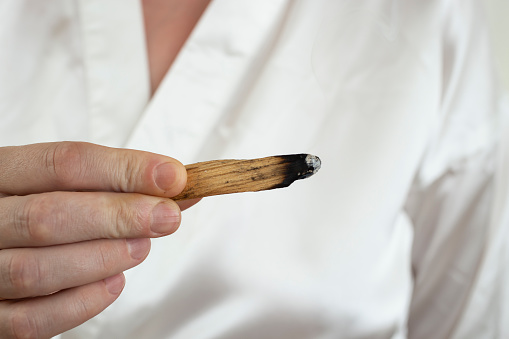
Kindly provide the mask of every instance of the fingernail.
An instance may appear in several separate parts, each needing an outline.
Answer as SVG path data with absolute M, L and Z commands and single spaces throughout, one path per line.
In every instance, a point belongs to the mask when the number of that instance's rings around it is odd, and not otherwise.
M 156 233 L 161 234 L 169 234 L 176 230 L 176 229 L 180 223 L 180 211 L 175 203 L 175 207 L 168 203 L 161 202 L 154 207 L 152 211 L 151 220 L 151 230 Z
M 144 258 L 147 254 L 150 248 L 150 241 L 149 239 L 141 238 L 136 238 L 132 239 L 126 239 L 126 241 L 130 255 L 132 258 L 138 260 Z
M 173 186 L 177 178 L 177 174 L 180 170 L 177 164 L 172 163 L 168 162 L 169 163 L 165 163 L 158 165 L 155 169 L 155 174 L 154 172 L 155 181 L 156 185 L 162 190 L 167 191 Z
M 125 283 L 125 278 L 123 274 L 122 273 L 111 277 L 104 279 L 105 284 L 107 289 L 109 293 L 113 295 L 117 295 L 123 290 Z

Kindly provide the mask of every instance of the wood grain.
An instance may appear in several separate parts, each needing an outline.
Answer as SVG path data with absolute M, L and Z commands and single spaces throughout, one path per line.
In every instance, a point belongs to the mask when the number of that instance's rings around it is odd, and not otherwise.
M 318 168 L 310 168 L 309 161 L 309 155 L 305 154 L 275 156 L 263 158 L 246 160 L 217 160 L 198 163 L 186 166 L 188 178 L 187 184 L 182 193 L 171 199 L 178 201 L 217 195 L 245 192 L 252 192 L 287 187 L 296 180 L 307 177 L 313 174 L 318 170 L 320 163 L 318 157 Z

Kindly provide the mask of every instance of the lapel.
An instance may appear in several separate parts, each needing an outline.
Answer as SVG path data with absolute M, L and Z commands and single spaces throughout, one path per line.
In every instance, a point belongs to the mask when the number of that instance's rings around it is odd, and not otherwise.
M 90 124 L 88 128 L 90 134 L 88 139 L 93 142 L 105 145 L 118 147 L 124 145 L 139 117 L 140 113 L 146 107 L 149 95 L 149 86 L 142 11 L 140 2 L 136 0 L 76 0 L 79 15 L 84 58 L 84 73 Z
M 233 112 L 253 76 L 252 70 L 263 55 L 266 46 L 273 37 L 289 0 L 263 0 L 259 1 L 215 0 L 208 7 L 157 90 L 127 143 L 125 147 L 145 150 L 175 157 L 185 163 L 195 161 L 201 148 L 207 143 L 207 138 L 225 116 Z

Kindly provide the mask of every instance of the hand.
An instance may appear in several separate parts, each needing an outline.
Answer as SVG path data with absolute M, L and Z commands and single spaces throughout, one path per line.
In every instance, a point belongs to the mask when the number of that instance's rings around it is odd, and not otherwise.
M 150 238 L 172 234 L 180 225 L 180 210 L 178 205 L 167 197 L 177 196 L 186 184 L 186 172 L 182 164 L 171 158 L 146 152 L 109 148 L 86 143 L 63 142 L 0 148 L 0 305 L 0 332 L 3 338 L 43 338 L 53 336 L 77 326 L 101 312 L 119 296 L 125 282 L 122 272 L 139 264 L 147 257 L 150 247 Z

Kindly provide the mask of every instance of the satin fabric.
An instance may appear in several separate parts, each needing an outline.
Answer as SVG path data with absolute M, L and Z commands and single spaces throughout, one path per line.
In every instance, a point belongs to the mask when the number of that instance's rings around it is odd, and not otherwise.
M 316 176 L 277 191 L 208 198 L 184 213 L 181 229 L 170 237 L 153 240 L 151 254 L 142 265 L 126 272 L 127 284 L 120 298 L 103 313 L 60 337 L 69 338 L 503 338 L 509 334 L 505 324 L 507 299 L 506 285 L 509 171 L 505 116 L 507 111 L 494 75 L 488 38 L 479 1 L 336 0 L 213 0 L 154 95 L 150 98 L 141 5 L 135 0 L 86 0 L 42 2 L 3 0 L 0 9 L 0 145 L 62 140 L 83 140 L 111 146 L 146 150 L 175 157 L 184 163 L 223 158 L 247 158 L 294 153 L 311 153 L 321 157 L 324 166 Z

